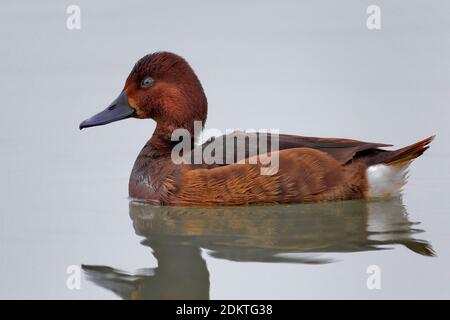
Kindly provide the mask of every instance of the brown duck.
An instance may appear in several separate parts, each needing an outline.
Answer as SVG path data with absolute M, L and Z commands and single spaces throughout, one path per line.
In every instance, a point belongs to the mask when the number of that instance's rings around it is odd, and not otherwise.
M 256 147 L 246 142 L 242 153 L 236 150 L 236 144 L 229 147 L 226 137 L 215 138 L 201 145 L 196 144 L 195 120 L 203 127 L 207 116 L 207 100 L 200 82 L 190 65 L 181 56 L 166 52 L 157 52 L 144 57 L 137 62 L 127 79 L 123 90 L 119 96 L 108 108 L 80 124 L 80 129 L 109 123 L 131 117 L 143 119 L 150 118 L 157 122 L 153 135 L 140 152 L 134 164 L 129 183 L 129 194 L 132 198 L 163 205 L 240 205 L 270 203 L 295 203 L 345 200 L 399 195 L 405 183 L 408 165 L 428 148 L 433 137 L 394 151 L 379 149 L 390 145 L 378 143 L 371 143 L 347 139 L 315 138 L 281 134 L 276 136 L 279 146 L 275 149 L 261 149 L 259 143 Z M 173 141 L 172 134 L 175 129 L 184 129 L 192 137 L 189 143 L 192 147 L 192 152 L 181 151 L 183 159 L 194 159 L 195 150 L 204 150 L 214 144 L 215 153 L 222 152 L 223 158 L 229 160 L 228 154 L 232 154 L 231 161 L 207 161 L 202 157 L 199 161 L 173 162 L 172 152 L 178 141 Z M 250 160 L 263 154 L 278 158 L 278 169 L 270 174 L 261 174 L 264 163 Z M 255 138 L 260 141 L 261 133 L 248 133 L 236 132 L 235 136 L 246 135 L 245 139 Z M 275 138 L 273 134 L 267 134 L 265 140 Z

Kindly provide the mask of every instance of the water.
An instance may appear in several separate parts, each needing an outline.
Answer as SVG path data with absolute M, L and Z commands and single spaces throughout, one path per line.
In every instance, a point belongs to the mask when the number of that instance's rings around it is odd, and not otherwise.
M 312 2 L 286 2 L 282 7 L 273 3 L 215 3 L 196 0 L 194 4 L 176 3 L 130 3 L 126 8 L 115 2 L 78 1 L 82 11 L 82 30 L 66 30 L 66 4 L 55 1 L 25 2 L 4 1 L 0 6 L 0 90 L 3 101 L 0 120 L 0 298 L 125 299 L 164 298 L 289 298 L 450 298 L 450 203 L 447 199 L 450 188 L 449 112 L 450 54 L 450 20 L 445 16 L 449 3 L 436 1 L 424 11 L 420 1 L 379 1 L 383 14 L 383 29 L 373 34 L 365 26 L 365 3 L 350 0 L 345 6 L 326 0 L 320 7 Z M 278 128 L 285 133 L 330 137 L 345 137 L 404 146 L 435 133 L 437 137 L 431 148 L 411 166 L 411 176 L 402 199 L 300 205 L 229 208 L 166 208 L 128 202 L 127 182 L 134 159 L 154 128 L 153 121 L 129 120 L 79 132 L 78 122 L 105 108 L 117 95 L 134 62 L 146 53 L 163 49 L 180 53 L 190 61 L 202 81 L 210 103 L 208 128 Z M 80 268 L 81 284 L 79 291 L 67 288 L 68 267 Z M 381 271 L 381 289 L 370 290 L 367 285 L 371 265 Z
M 369 252 L 402 246 L 417 254 L 427 257 L 435 256 L 431 244 L 426 241 L 415 238 L 415 234 L 424 231 L 418 228 L 417 223 L 411 222 L 400 199 L 391 199 L 382 201 L 352 201 L 330 204 L 249 207 L 245 208 L 211 208 L 207 209 L 159 207 L 130 202 L 130 215 L 135 233 L 144 238 L 140 243 L 151 250 L 159 265 L 155 268 L 144 268 L 131 272 L 104 266 L 83 265 L 83 268 L 88 279 L 99 286 L 109 290 L 124 299 L 206 299 L 210 298 L 210 277 L 227 275 L 210 275 L 206 261 L 212 258 L 217 260 L 239 263 L 293 264 L 319 266 L 334 263 L 340 259 L 331 253 Z M 262 284 L 269 285 L 275 279 L 263 279 Z M 231 277 L 230 281 L 243 281 Z M 300 265 L 297 272 L 303 269 Z M 278 270 L 282 272 L 283 265 Z

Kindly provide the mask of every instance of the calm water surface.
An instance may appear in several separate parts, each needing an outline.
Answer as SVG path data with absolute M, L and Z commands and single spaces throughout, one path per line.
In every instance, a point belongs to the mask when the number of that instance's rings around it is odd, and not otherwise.
M 133 272 L 116 269 L 109 266 L 83 265 L 83 270 L 91 282 L 112 292 L 124 299 L 169 299 L 173 298 L 192 299 L 210 299 L 210 289 L 215 286 L 209 280 L 221 275 L 210 275 L 207 262 L 208 258 L 240 264 L 245 263 L 263 263 L 279 265 L 277 273 L 283 273 L 283 264 L 295 264 L 299 273 L 306 265 L 317 266 L 338 262 L 339 258 L 331 253 L 350 253 L 375 251 L 392 248 L 397 246 L 407 248 L 413 253 L 428 257 L 434 256 L 434 251 L 430 243 L 425 240 L 416 238 L 416 234 L 423 232 L 409 219 L 405 208 L 399 198 L 374 202 L 354 201 L 332 204 L 276 206 L 212 209 L 157 207 L 130 202 L 130 215 L 135 233 L 143 238 L 141 244 L 151 250 L 158 263 L 157 267 L 140 269 Z M 263 287 L 276 279 L 268 273 L 265 278 L 259 280 Z M 244 279 L 229 279 L 244 284 Z M 292 273 L 292 281 L 296 277 Z
M 2 100 L 0 131 L 0 298 L 125 299 L 187 298 L 273 298 L 450 298 L 450 89 L 450 25 L 448 1 L 378 1 L 383 13 L 383 30 L 370 32 L 365 25 L 367 2 L 347 0 L 345 6 L 335 1 L 285 1 L 282 5 L 273 1 L 219 2 L 196 0 L 192 2 L 131 1 L 124 7 L 122 2 L 76 1 L 82 10 L 82 29 L 77 31 L 66 30 L 66 2 L 46 0 L 42 1 L 3 1 L 0 5 L 0 88 Z M 153 121 L 128 120 L 99 128 L 78 131 L 80 121 L 105 108 L 118 94 L 134 62 L 146 53 L 158 50 L 169 50 L 180 53 L 190 61 L 204 85 L 210 105 L 207 128 L 276 129 L 286 133 L 315 136 L 352 138 L 403 146 L 437 133 L 431 149 L 413 164 L 403 198 L 322 204 L 231 208 L 186 208 L 156 207 L 130 202 L 127 196 L 128 177 L 135 158 L 155 127 Z M 367 289 L 368 267 L 376 265 L 381 273 L 381 290 Z M 80 269 L 81 289 L 71 291 L 66 284 L 70 265 Z

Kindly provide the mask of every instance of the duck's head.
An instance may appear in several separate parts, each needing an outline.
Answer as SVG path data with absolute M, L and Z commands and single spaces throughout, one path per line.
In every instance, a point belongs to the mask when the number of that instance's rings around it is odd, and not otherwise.
M 193 133 L 194 121 L 200 121 L 205 124 L 207 112 L 207 100 L 200 82 L 189 64 L 181 57 L 175 54 L 167 52 L 158 52 L 145 56 L 136 63 L 125 83 L 124 88 L 116 100 L 111 103 L 109 107 L 80 124 L 80 129 L 103 125 L 131 117 L 143 119 L 148 118 L 154 119 L 157 123 L 157 127 L 160 132 L 170 134 L 174 129 L 183 128 Z

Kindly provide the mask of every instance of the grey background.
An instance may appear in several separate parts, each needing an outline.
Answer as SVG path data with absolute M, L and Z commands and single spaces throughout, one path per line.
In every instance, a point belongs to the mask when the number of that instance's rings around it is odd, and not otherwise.
M 449 204 L 447 200 L 450 184 L 449 158 L 450 74 L 450 3 L 446 1 L 196 1 L 1 1 L 0 8 L 0 88 L 2 100 L 0 123 L 0 284 L 0 298 L 74 298 L 87 297 L 114 298 L 112 294 L 86 282 L 80 292 L 65 289 L 65 269 L 69 264 L 96 263 L 132 270 L 155 262 L 149 250 L 140 246 L 128 219 L 127 181 L 134 159 L 154 128 L 152 120 L 129 120 L 81 132 L 77 129 L 79 122 L 106 107 L 122 89 L 126 77 L 137 59 L 152 51 L 167 50 L 180 54 L 188 60 L 201 80 L 209 100 L 208 127 L 223 130 L 230 128 L 254 129 L 275 128 L 287 133 L 311 136 L 341 137 L 405 145 L 430 135 L 438 134 L 431 150 L 413 165 L 411 181 L 407 187 L 404 201 L 413 219 L 420 221 L 439 256 L 431 259 L 415 256 L 403 249 L 374 254 L 349 254 L 339 258 L 339 263 L 322 266 L 303 266 L 300 273 L 297 265 L 242 264 L 206 257 L 211 276 L 211 298 L 311 298 L 322 297 L 405 298 L 450 297 Z M 365 267 L 373 263 L 384 265 L 387 284 L 379 293 L 365 289 Z M 370 32 L 366 27 L 366 7 L 371 4 L 380 5 L 382 12 L 382 30 Z M 71 31 L 66 28 L 66 9 L 69 4 L 78 4 L 82 11 L 82 30 Z

